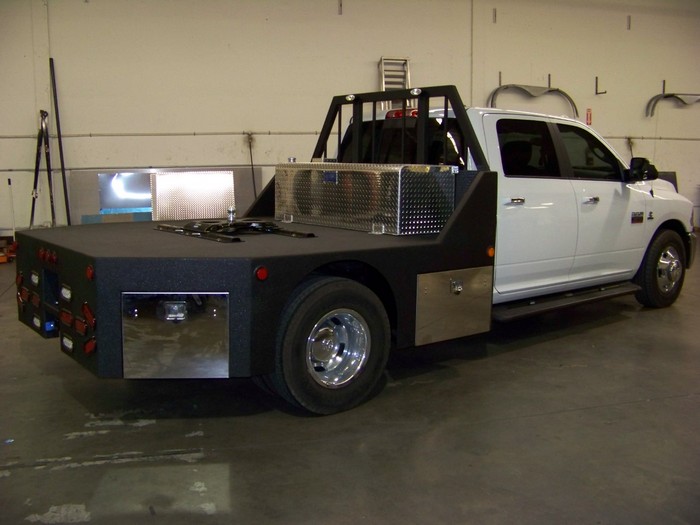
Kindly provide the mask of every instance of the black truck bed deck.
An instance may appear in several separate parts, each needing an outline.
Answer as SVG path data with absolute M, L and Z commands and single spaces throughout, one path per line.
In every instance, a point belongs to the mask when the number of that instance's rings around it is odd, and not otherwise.
M 281 229 L 313 234 L 313 237 L 293 237 L 272 233 L 244 233 L 238 236 L 239 242 L 219 242 L 194 236 L 181 235 L 156 229 L 157 224 L 182 225 L 189 221 L 107 223 L 22 231 L 18 236 L 20 241 L 30 238 L 50 246 L 57 246 L 95 258 L 232 258 L 255 258 L 272 256 L 282 253 L 288 255 L 336 253 L 366 249 L 406 248 L 412 246 L 423 246 L 436 240 L 438 235 L 410 236 L 376 235 L 364 232 L 309 225 L 276 223 Z

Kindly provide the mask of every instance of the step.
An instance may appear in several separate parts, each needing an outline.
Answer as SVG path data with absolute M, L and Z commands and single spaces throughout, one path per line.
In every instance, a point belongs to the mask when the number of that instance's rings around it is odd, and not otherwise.
M 492 317 L 495 321 L 504 322 L 553 311 L 563 308 L 589 303 L 612 298 L 635 293 L 641 288 L 637 285 L 630 282 L 621 283 L 582 290 L 556 295 L 545 296 L 538 298 L 496 305 L 492 309 Z

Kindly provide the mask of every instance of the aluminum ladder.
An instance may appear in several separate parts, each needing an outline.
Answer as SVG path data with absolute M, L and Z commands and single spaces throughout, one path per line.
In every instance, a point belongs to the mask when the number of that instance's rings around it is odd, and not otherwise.
M 380 80 L 380 90 L 386 91 L 410 88 L 410 71 L 409 58 L 381 57 L 379 62 Z M 388 108 L 392 108 L 392 103 L 388 103 Z M 387 109 L 384 102 L 381 108 Z

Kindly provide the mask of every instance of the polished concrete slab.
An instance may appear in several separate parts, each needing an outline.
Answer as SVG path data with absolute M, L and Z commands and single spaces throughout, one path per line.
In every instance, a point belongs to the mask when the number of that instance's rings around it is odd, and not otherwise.
M 97 379 L 60 353 L 56 340 L 43 340 L 15 320 L 14 265 L 0 265 L 0 523 L 212 523 L 355 524 L 359 523 L 560 524 L 698 524 L 700 515 L 700 267 L 689 272 L 681 299 L 671 308 L 656 311 L 641 308 L 630 296 L 501 326 L 484 337 L 421 348 L 393 355 L 383 389 L 368 403 L 352 411 L 329 417 L 305 417 L 285 409 L 246 380 L 210 380 L 134 381 Z

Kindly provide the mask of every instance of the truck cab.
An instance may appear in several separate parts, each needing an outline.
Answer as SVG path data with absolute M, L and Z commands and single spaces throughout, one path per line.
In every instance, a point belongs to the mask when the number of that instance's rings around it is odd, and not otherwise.
M 489 163 L 499 176 L 497 246 L 494 303 L 500 303 L 537 294 L 550 293 L 634 279 L 650 241 L 658 228 L 671 229 L 685 237 L 689 227 L 690 214 L 686 199 L 679 195 L 668 182 L 651 177 L 634 178 L 619 155 L 594 130 L 572 119 L 499 110 L 471 109 L 467 112 L 475 124 L 479 124 L 484 136 Z M 669 285 L 677 285 L 670 276 Z
M 631 166 L 593 129 L 574 119 L 535 113 L 489 108 L 465 108 L 467 117 L 484 154 L 485 162 L 498 176 L 497 219 L 493 303 L 497 305 L 617 283 L 642 282 L 645 255 L 655 237 L 666 231 L 665 237 L 677 235 L 676 243 L 658 257 L 654 283 L 662 293 L 637 291 L 637 297 L 646 306 L 665 306 L 672 303 L 682 287 L 681 266 L 688 268 L 692 263 L 695 239 L 692 230 L 692 205 L 669 182 L 658 179 L 656 170 L 646 159 L 634 158 Z M 418 108 L 407 106 L 380 114 L 364 111 L 360 157 L 361 162 L 415 162 L 418 157 Z M 465 135 L 453 108 L 431 108 L 427 113 L 425 159 L 430 164 L 450 164 L 460 169 L 475 169 L 473 150 L 465 146 Z M 354 129 L 349 126 L 340 146 L 338 157 L 343 162 L 353 161 Z

